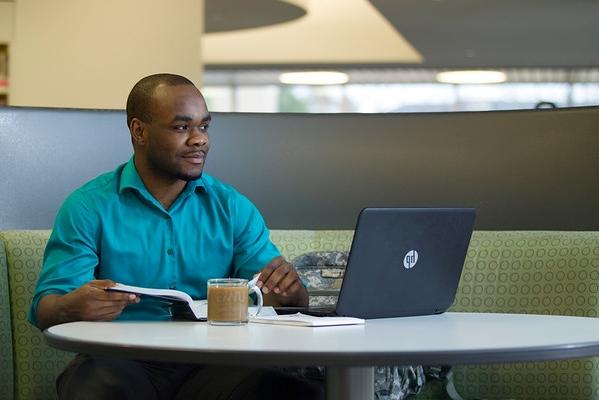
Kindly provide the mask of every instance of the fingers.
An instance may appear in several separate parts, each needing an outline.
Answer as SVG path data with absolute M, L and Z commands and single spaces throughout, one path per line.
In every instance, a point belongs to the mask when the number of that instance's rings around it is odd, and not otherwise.
M 139 297 L 134 294 L 114 291 L 105 290 L 116 285 L 112 280 L 107 279 L 105 280 L 94 280 L 88 283 L 89 290 L 94 299 L 98 301 L 111 302 L 117 302 L 115 303 L 123 302 L 130 304 L 139 302 Z
M 284 296 L 293 295 L 299 291 L 304 289 L 299 278 L 290 283 L 283 291 L 282 293 Z
M 105 279 L 103 280 L 93 280 L 88 283 L 90 286 L 105 290 L 116 285 L 117 284 L 113 281 L 109 279 Z
M 265 295 L 276 288 L 278 282 L 282 277 L 280 276 L 281 272 L 275 272 L 279 267 L 283 261 L 282 257 L 277 257 L 264 267 L 260 273 L 260 277 L 256 284 L 260 288 Z
M 114 282 L 107 280 L 94 280 L 63 296 L 63 304 L 65 308 L 65 313 L 69 315 L 72 320 L 112 320 L 119 316 L 125 307 L 133 303 L 139 302 L 139 298 L 135 294 L 107 291 L 104 289 L 114 286 Z
M 103 321 L 112 320 L 118 317 L 122 312 L 130 303 L 129 301 L 125 300 L 103 301 L 89 300 L 81 304 L 81 313 L 84 320 L 99 320 Z
M 95 315 L 95 320 L 102 321 L 111 321 L 117 318 L 121 314 L 124 309 L 126 305 L 122 305 L 119 307 L 106 307 L 97 309 Z
M 273 289 L 273 293 L 280 294 L 286 296 L 295 289 L 301 285 L 299 278 L 294 268 L 290 264 L 286 263 L 286 264 L 280 266 L 277 271 L 285 271 L 285 273 Z
M 137 295 L 130 293 L 116 292 L 102 291 L 104 292 L 98 299 L 99 301 L 114 302 L 124 302 L 128 304 L 135 303 L 139 302 L 139 298 Z
M 280 294 L 285 296 L 298 290 L 302 285 L 296 272 L 292 265 L 285 261 L 283 257 L 278 257 L 274 259 L 261 271 L 259 280 L 256 285 L 261 288 L 262 292 L 265 294 L 272 292 L 276 294 Z

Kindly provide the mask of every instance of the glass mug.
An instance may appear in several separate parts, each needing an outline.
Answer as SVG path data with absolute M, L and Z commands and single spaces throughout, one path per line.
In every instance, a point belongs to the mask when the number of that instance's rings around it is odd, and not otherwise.
M 207 292 L 208 308 L 207 319 L 210 325 L 240 325 L 248 322 L 248 300 L 250 292 L 256 293 L 257 297 L 257 310 L 254 315 L 260 313 L 263 303 L 263 298 L 260 289 L 255 285 L 256 279 L 249 282 L 245 279 L 233 278 L 216 278 L 207 280 Z

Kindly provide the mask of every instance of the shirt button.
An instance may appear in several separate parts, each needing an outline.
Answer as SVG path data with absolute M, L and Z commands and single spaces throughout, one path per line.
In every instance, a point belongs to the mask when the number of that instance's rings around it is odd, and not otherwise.
M 171 256 L 175 253 L 174 252 L 173 249 L 168 248 L 170 249 L 167 250 L 167 254 Z
M 171 284 L 169 287 L 169 288 L 174 290 L 175 288 L 176 290 L 176 285 L 175 284 Z

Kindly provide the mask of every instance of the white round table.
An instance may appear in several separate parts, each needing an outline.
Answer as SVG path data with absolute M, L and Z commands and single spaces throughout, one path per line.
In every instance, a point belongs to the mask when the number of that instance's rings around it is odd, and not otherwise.
M 319 365 L 327 367 L 327 399 L 358 399 L 373 398 L 373 366 L 423 364 L 428 365 L 531 361 L 579 358 L 599 355 L 599 318 L 504 314 L 466 313 L 446 313 L 441 315 L 368 320 L 365 325 L 356 325 L 312 328 L 278 325 L 251 324 L 240 326 L 211 326 L 203 322 L 76 322 L 53 326 L 45 331 L 46 340 L 50 345 L 67 351 L 150 360 L 215 364 L 269 366 L 296 366 Z

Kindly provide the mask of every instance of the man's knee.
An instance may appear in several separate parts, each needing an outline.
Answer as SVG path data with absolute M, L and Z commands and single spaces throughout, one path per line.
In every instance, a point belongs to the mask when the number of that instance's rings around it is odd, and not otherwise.
M 62 400 L 81 399 L 85 400 L 106 399 L 114 400 L 127 399 L 136 399 L 140 398 L 149 399 L 155 398 L 155 393 L 151 390 L 151 386 L 141 368 L 134 361 L 79 355 L 67 367 L 58 379 L 57 384 L 58 397 Z

